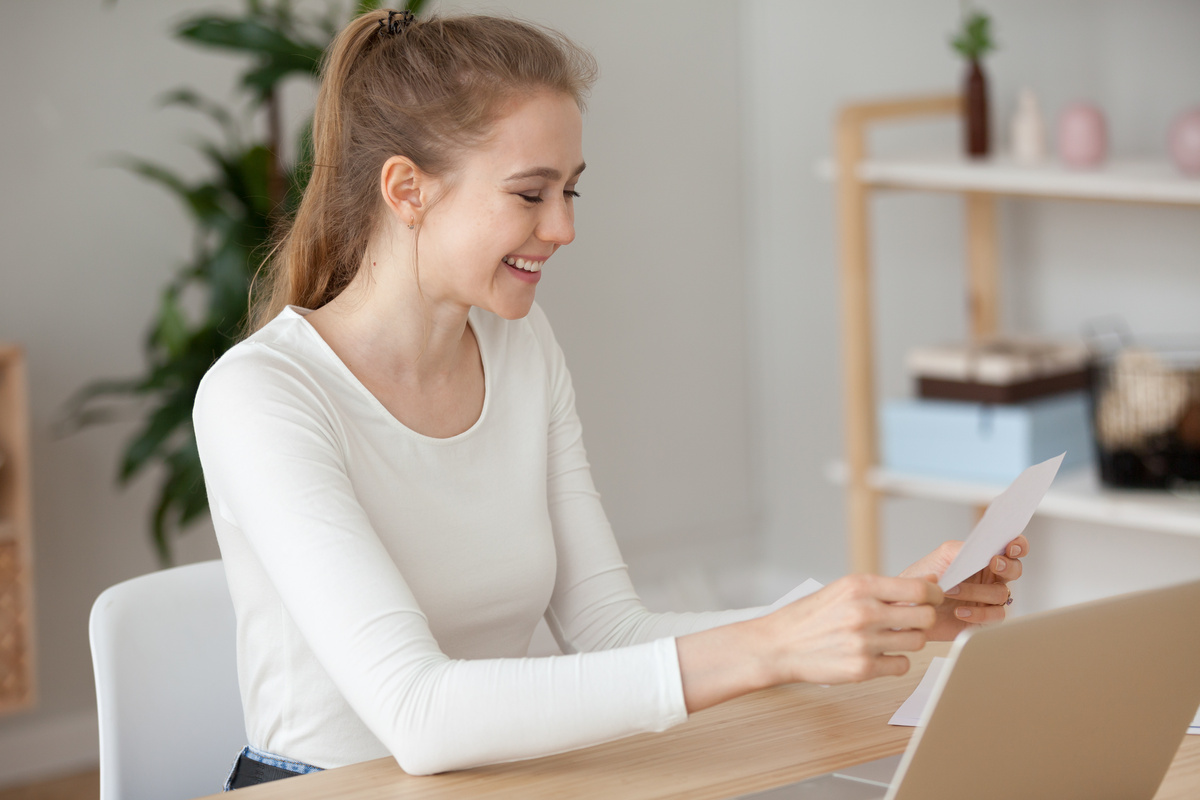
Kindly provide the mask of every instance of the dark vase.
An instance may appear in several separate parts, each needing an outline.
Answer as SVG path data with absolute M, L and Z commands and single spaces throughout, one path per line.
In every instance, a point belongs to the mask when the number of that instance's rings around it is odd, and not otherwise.
M 978 60 L 970 61 L 963 88 L 964 141 L 967 156 L 973 158 L 986 158 L 990 152 L 989 120 L 987 80 Z

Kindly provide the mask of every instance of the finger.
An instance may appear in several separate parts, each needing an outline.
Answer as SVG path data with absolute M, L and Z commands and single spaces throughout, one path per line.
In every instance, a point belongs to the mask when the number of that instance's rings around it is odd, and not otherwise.
M 880 611 L 880 627 L 893 631 L 916 630 L 926 630 L 936 624 L 937 614 L 935 608 L 927 604 L 918 605 L 884 605 Z
M 1028 554 L 1029 548 L 1028 540 L 1023 535 L 1019 535 L 1018 537 L 1010 542 L 1006 548 L 1006 554 L 1010 557 L 1014 558 Z
M 1004 583 L 978 584 L 965 583 L 960 585 L 958 592 L 952 596 L 953 600 L 965 603 L 978 603 L 990 605 L 1004 605 L 1009 597 L 1009 589 Z
M 928 641 L 928 637 L 923 631 L 915 630 L 903 630 L 882 632 L 874 644 L 879 653 L 910 652 L 920 651 Z
M 905 603 L 939 605 L 943 598 L 943 594 L 937 583 L 915 578 L 897 578 L 878 576 L 862 576 L 867 579 L 864 583 L 865 590 L 872 596 L 886 603 Z
M 875 676 L 898 676 L 906 674 L 911 666 L 908 657 L 897 655 L 885 655 L 875 658 Z
M 1001 556 L 996 556 L 991 561 L 989 565 L 989 569 L 995 576 L 992 580 L 1006 582 L 1018 579 L 1022 573 L 1023 567 L 1019 559 L 1008 558 Z
M 1003 621 L 1006 617 L 1006 605 L 971 606 L 963 606 L 955 609 L 955 617 L 961 621 L 972 624 L 989 624 Z

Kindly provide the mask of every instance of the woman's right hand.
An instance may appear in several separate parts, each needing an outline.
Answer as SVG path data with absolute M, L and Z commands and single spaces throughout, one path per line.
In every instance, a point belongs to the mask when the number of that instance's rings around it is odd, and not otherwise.
M 855 575 L 839 579 L 821 590 L 759 618 L 683 636 L 676 640 L 686 705 L 690 713 L 768 686 L 799 682 L 826 684 L 855 682 L 886 675 L 903 675 L 909 668 L 908 658 L 896 653 L 919 651 L 927 641 L 927 631 L 934 625 L 943 596 L 932 574 L 927 579 Z
M 767 663 L 775 663 L 778 672 L 773 683 L 807 682 L 825 684 L 856 682 L 887 675 L 903 675 L 909 668 L 908 658 L 895 653 L 921 651 L 927 640 L 927 631 L 937 622 L 936 607 L 942 603 L 943 595 L 932 575 L 926 579 L 885 577 L 874 575 L 853 575 L 838 580 L 819 591 L 786 606 L 761 619 L 769 644 L 774 650 Z

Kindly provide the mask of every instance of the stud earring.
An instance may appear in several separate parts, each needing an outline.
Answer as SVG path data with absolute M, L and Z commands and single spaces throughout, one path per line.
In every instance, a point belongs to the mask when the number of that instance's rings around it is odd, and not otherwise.
M 409 230 L 413 230 L 415 226 L 415 217 L 413 220 L 408 223 L 407 227 Z

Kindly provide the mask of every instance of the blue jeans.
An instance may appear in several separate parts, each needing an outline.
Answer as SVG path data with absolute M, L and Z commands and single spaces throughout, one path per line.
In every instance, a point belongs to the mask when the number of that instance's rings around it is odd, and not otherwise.
M 227 792 L 235 789 L 322 770 L 317 767 L 301 762 L 285 758 L 253 747 L 247 746 L 238 754 L 223 788 Z

